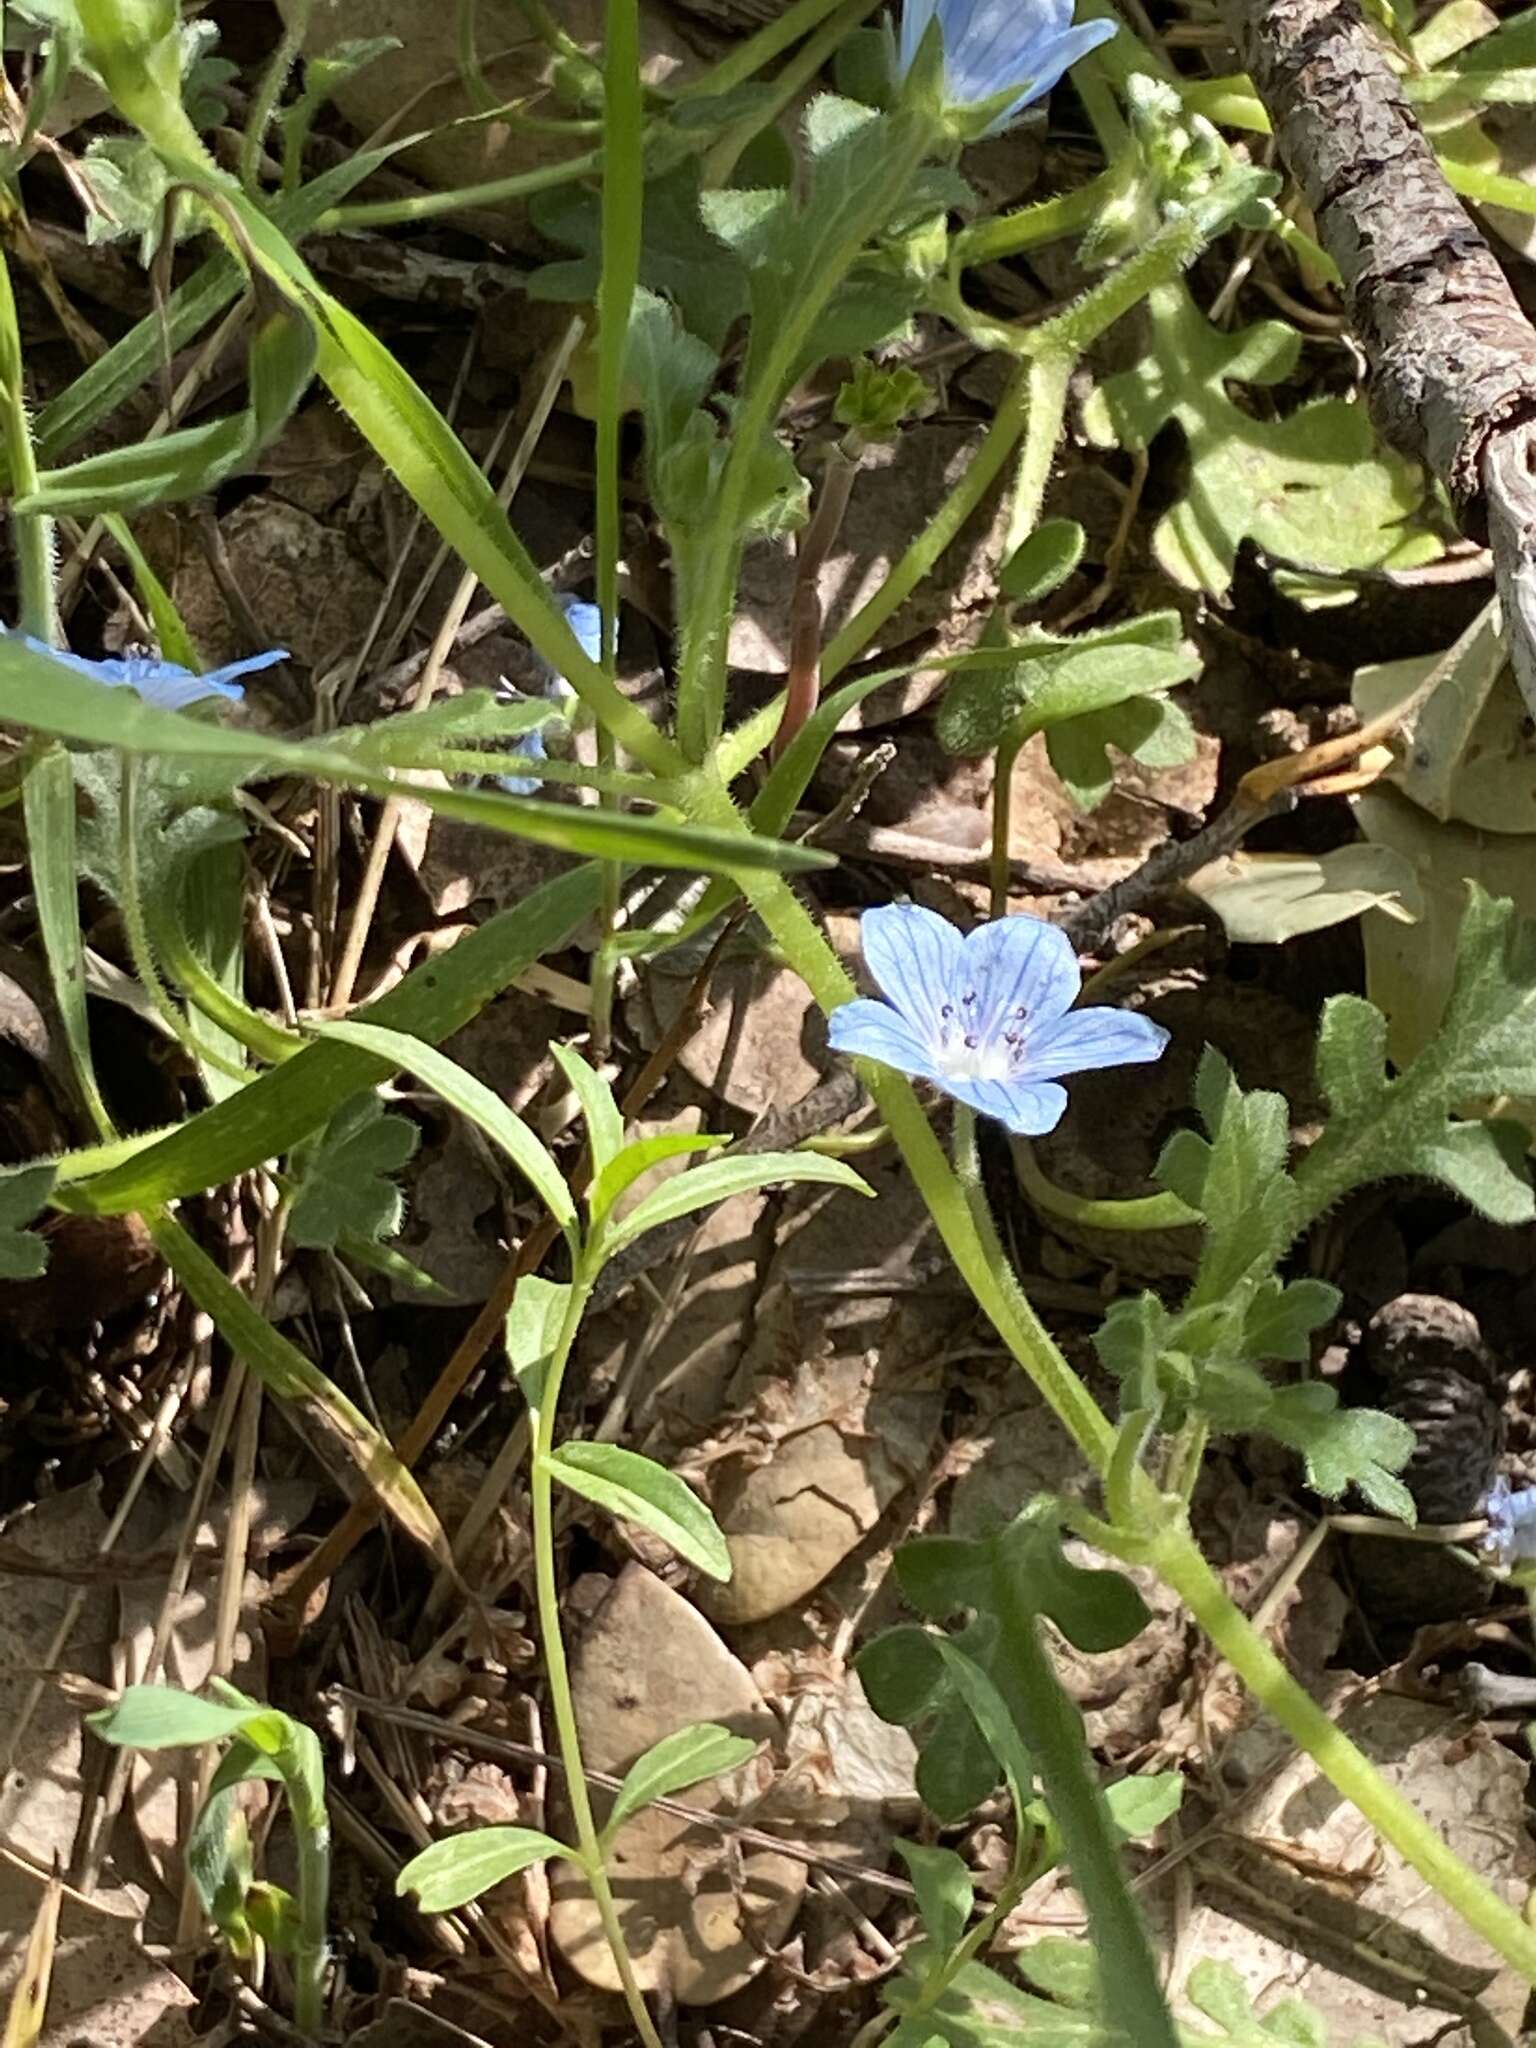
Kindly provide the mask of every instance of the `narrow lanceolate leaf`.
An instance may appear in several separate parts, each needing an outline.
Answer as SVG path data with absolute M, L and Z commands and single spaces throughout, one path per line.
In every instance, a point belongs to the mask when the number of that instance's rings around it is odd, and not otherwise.
M 593 1223 L 600 1222 L 623 1193 L 652 1167 L 670 1159 L 719 1148 L 731 1142 L 727 1135 L 669 1133 L 630 1142 L 593 1181 L 588 1198 Z
M 113 1705 L 89 1716 L 89 1724 L 101 1740 L 117 1746 L 156 1751 L 172 1747 L 195 1746 L 230 1739 L 243 1731 L 255 1712 L 263 1711 L 250 1702 L 232 1704 L 206 1699 L 170 1686 L 133 1685 L 126 1688 Z
M 649 1458 L 607 1443 L 571 1442 L 554 1451 L 548 1461 L 548 1470 L 561 1484 L 618 1517 L 646 1527 L 672 1546 L 683 1558 L 719 1582 L 729 1581 L 732 1565 L 724 1537 L 707 1507 L 680 1478 Z
M 0 718 L 55 737 L 142 753 L 226 761 L 251 775 L 283 772 L 386 797 L 402 793 L 399 773 L 370 765 L 364 744 L 295 742 L 151 706 L 129 688 L 109 687 L 26 647 L 18 637 L 0 634 Z M 797 871 L 830 866 L 830 856 L 768 838 L 679 823 L 660 815 L 581 808 L 534 798 L 411 782 L 409 794 L 443 816 L 513 834 L 562 851 L 616 861 L 703 871 L 762 869 Z
M 42 2038 L 50 1992 L 63 1883 L 56 1869 L 42 1890 L 18 1976 L 13 1989 L 1 2048 L 37 2048 Z
M 158 503 L 178 501 L 210 491 L 245 463 L 276 433 L 308 385 L 315 365 L 315 341 L 307 321 L 280 300 L 254 325 L 248 359 L 249 403 L 241 412 L 226 418 L 123 446 L 40 475 L 36 490 L 18 501 L 18 511 L 53 515 L 135 510 Z
M 440 1840 L 409 1861 L 399 1873 L 396 1887 L 398 1895 L 414 1894 L 422 1913 L 445 1913 L 476 1899 L 498 1883 L 537 1862 L 559 1857 L 576 1858 L 576 1852 L 552 1837 L 535 1830 L 509 1826 L 473 1830 Z
M 421 389 L 363 323 L 327 293 L 292 246 L 262 212 L 236 195 L 224 194 L 239 215 L 256 256 L 272 280 L 294 296 L 317 326 L 320 372 L 338 402 L 438 530 L 556 672 L 565 675 L 612 735 L 637 761 L 663 775 L 683 766 L 677 751 L 580 646 L 477 464 Z
M 379 1432 L 327 1376 L 265 1320 L 245 1294 L 235 1287 L 177 1221 L 163 1213 L 148 1216 L 152 1239 L 195 1303 L 209 1315 L 235 1353 L 269 1390 L 287 1404 L 300 1431 L 312 1441 L 328 1469 L 350 1466 L 387 1512 L 443 1566 L 452 1569 L 452 1551 L 438 1518 L 412 1475 Z
M 490 1088 L 443 1053 L 402 1032 L 357 1020 L 321 1026 L 322 1035 L 360 1048 L 403 1070 L 413 1072 L 448 1104 L 472 1121 L 513 1163 L 543 1201 L 556 1223 L 565 1230 L 575 1222 L 575 1206 L 568 1188 L 553 1158 L 527 1124 Z
M 39 410 L 34 431 L 38 460 L 49 465 L 146 384 L 168 358 L 205 330 L 247 284 L 243 268 L 233 256 L 221 249 L 59 395 Z M 273 217 L 279 229 L 298 240 L 311 230 L 322 214 L 417 137 L 403 136 L 378 149 L 355 153 L 276 206 Z
M 628 1819 L 655 1801 L 742 1766 L 756 1751 L 758 1744 L 716 1723 L 697 1723 L 662 1738 L 639 1757 L 626 1773 L 605 1826 L 604 1834 L 610 1836 Z
M 550 1050 L 580 1104 L 586 1126 L 593 1171 L 599 1178 L 605 1173 L 623 1144 L 623 1120 L 608 1082 L 572 1047 L 555 1043 Z
M 70 1193 L 69 1206 L 103 1214 L 140 1210 L 226 1181 L 283 1152 L 327 1121 L 343 1100 L 392 1076 L 394 1063 L 353 1045 L 323 1041 L 312 1044 L 226 1101 L 203 1111 L 166 1137 Z M 413 969 L 396 989 L 358 1013 L 358 1019 L 434 1044 L 459 1029 L 532 963 L 560 948 L 599 902 L 597 870 L 585 867 L 546 883 L 513 909 L 500 913 L 444 953 Z
M 838 1186 L 869 1197 L 873 1192 L 859 1176 L 841 1162 L 812 1153 L 789 1152 L 749 1154 L 707 1162 L 673 1178 L 647 1196 L 604 1238 L 604 1250 L 607 1257 L 652 1227 L 774 1182 L 812 1182 Z
M 45 747 L 32 758 L 23 778 L 23 804 L 32 886 L 54 993 L 75 1078 L 100 1135 L 106 1136 L 110 1128 L 94 1072 L 87 1020 L 83 948 L 80 926 L 74 777 L 67 749 L 56 744 Z

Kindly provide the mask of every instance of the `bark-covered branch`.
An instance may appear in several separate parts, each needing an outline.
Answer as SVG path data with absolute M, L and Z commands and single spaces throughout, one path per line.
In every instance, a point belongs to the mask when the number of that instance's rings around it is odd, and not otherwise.
M 1352 0 L 1224 0 L 1224 12 L 1240 55 L 1271 118 L 1281 155 L 1316 217 L 1319 235 L 1344 279 L 1351 321 L 1372 365 L 1372 408 L 1385 435 L 1398 447 L 1424 458 L 1448 491 L 1466 530 L 1492 545 L 1512 658 L 1526 698 L 1536 712 L 1536 339 L 1493 253 L 1447 183 L 1379 42 Z

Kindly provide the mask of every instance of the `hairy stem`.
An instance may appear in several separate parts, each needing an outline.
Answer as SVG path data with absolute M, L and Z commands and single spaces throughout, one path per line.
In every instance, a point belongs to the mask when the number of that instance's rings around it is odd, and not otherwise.
M 1501 1955 L 1536 1983 L 1536 1933 L 1449 1850 L 1431 1826 L 1396 1792 L 1298 1684 L 1226 1593 L 1185 1528 L 1167 1526 L 1165 1512 L 1146 1481 L 1137 1488 L 1155 1532 L 1151 1543 L 1138 1536 L 1138 1561 L 1148 1556 L 1256 1697 L 1382 1835 Z M 956 1178 L 906 1078 L 868 1061 L 859 1067 L 954 1262 L 1003 1340 L 1099 1475 L 1107 1472 L 1117 1433 L 1029 1306 L 998 1240 L 976 1166 L 974 1142 L 962 1157 L 964 1185 Z M 853 984 L 793 890 L 778 876 L 739 870 L 737 881 L 786 959 L 828 1012 L 853 997 Z M 706 770 L 686 787 L 685 806 L 696 822 L 745 830 L 727 794 Z
M 1184 1525 L 1166 1527 L 1152 1542 L 1146 1557 L 1165 1583 L 1176 1593 L 1243 1682 L 1330 1781 L 1453 1909 L 1531 1983 L 1536 1983 L 1536 1932 L 1460 1860 L 1437 1831 L 1382 1775 L 1295 1679 L 1230 1598 Z
M 1101 1963 L 1101 1992 L 1106 2022 L 1137 2048 L 1177 2048 L 1177 2036 L 1164 1999 L 1151 1946 L 1125 1876 L 1111 1821 L 1093 1770 L 1080 1714 L 1064 1693 L 1040 1640 L 1040 1619 L 1028 1609 L 1016 1581 L 999 1573 L 995 1581 L 1008 1618 L 1008 1637 L 1025 1706 L 1025 1736 L 1076 1887 L 1086 1907 L 1094 1950 Z
M 8 259 L 0 263 L 0 433 L 14 498 L 25 498 L 38 490 L 38 472 L 25 396 L 23 355 Z M 60 638 L 56 591 L 54 527 L 52 519 L 35 513 L 21 514 L 10 511 L 17 563 L 21 629 L 46 644 L 58 645 Z M 14 211 L 16 202 L 6 194 L 5 210 Z

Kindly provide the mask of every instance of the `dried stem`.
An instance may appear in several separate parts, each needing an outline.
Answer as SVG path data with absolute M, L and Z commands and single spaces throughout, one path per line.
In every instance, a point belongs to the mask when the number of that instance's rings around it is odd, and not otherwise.
M 823 617 L 819 579 L 842 525 L 861 458 L 844 444 L 831 449 L 814 511 L 797 547 L 795 580 L 791 603 L 789 664 L 783 715 L 770 751 L 775 761 L 813 713 L 820 696 Z

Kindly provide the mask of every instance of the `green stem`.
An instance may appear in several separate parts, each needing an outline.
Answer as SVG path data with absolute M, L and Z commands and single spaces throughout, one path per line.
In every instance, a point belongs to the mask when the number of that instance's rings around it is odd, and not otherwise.
M 822 654 L 822 679 L 824 687 L 857 658 L 880 629 L 927 577 L 998 478 L 1025 427 L 1029 406 L 1029 365 L 1019 364 L 996 407 L 991 425 L 967 466 L 936 514 L 895 563 L 878 589 L 830 641 Z
M 950 240 L 950 271 L 983 265 L 1085 230 L 1093 224 L 1105 200 L 1118 188 L 1118 174 L 1112 170 L 1101 173 L 1086 185 L 994 219 L 979 222 L 962 230 Z
M 1023 358 L 998 404 L 991 427 L 942 507 L 890 571 L 881 586 L 827 646 L 821 663 L 824 686 L 850 664 L 932 569 L 995 482 L 1031 416 L 1032 405 L 1051 394 L 1059 378 L 1063 388 L 1077 357 L 1162 280 L 1176 277 L 1251 196 L 1255 175 L 1244 169 L 1227 179 L 1194 207 L 1159 230 L 1145 248 L 1039 328 L 1010 331 L 1009 345 Z M 1028 480 L 1021 474 L 1009 527 L 1017 527 L 1017 510 L 1038 471 L 1032 466 Z M 1037 449 L 1047 449 L 1046 412 L 1038 417 Z M 1049 439 L 1044 471 L 1047 476 L 1059 426 Z
M 915 110 L 904 110 L 889 118 L 879 166 L 826 224 L 805 256 L 799 290 L 772 331 L 772 339 L 761 361 L 748 356 L 747 381 L 731 427 L 729 451 L 710 511 L 710 541 L 688 596 L 677 704 L 677 735 L 685 756 L 698 764 L 709 759 L 723 722 L 726 637 L 744 536 L 751 481 L 786 390 L 817 323 L 871 236 L 887 223 L 936 137 L 931 120 Z
M 538 1619 L 552 1708 L 582 1864 L 636 2029 L 645 2048 L 662 2048 L 633 1969 L 606 1870 L 603 1849 L 591 1806 L 564 1644 L 555 1563 L 552 1454 L 560 1389 L 591 1286 L 592 1275 L 579 1265 L 571 1287 L 565 1315 L 533 1417 L 530 1498 Z
M 1015 482 L 1002 558 L 1007 562 L 1039 524 L 1054 458 L 1062 435 L 1071 374 L 1079 349 L 1050 347 L 1035 354 L 1029 364 L 1027 424 Z
M 880 0 L 842 0 L 836 11 L 764 88 L 762 100 L 737 122 L 733 123 L 711 147 L 704 160 L 700 182 L 705 189 L 716 189 L 728 183 L 743 152 L 764 129 L 777 120 L 794 99 L 817 77 L 849 33 L 874 11 Z
M 1152 1542 L 1146 1557 L 1163 1581 L 1176 1593 L 1243 1682 L 1335 1787 L 1461 1917 L 1530 1982 L 1536 1985 L 1536 1934 L 1520 1913 L 1495 1895 L 1448 1847 L 1437 1830 L 1388 1782 L 1293 1677 L 1230 1598 L 1184 1526 L 1166 1527 Z
M 1094 1951 L 1099 1960 L 1103 2010 L 1111 2031 L 1138 2048 L 1178 2048 L 1178 2038 L 1164 1999 L 1151 1946 L 1124 1875 L 1114 1831 L 1092 1767 L 1080 1715 L 1064 1693 L 1040 1640 L 1038 1616 L 1027 1607 L 1017 1580 L 1002 1572 L 995 1576 L 1024 1713 L 1023 1732 L 1062 1842 L 1073 1883 L 1086 1907 Z
M 275 1024 L 231 993 L 207 968 L 194 949 L 177 914 L 157 900 L 147 906 L 148 940 L 191 1002 L 212 1022 L 260 1058 L 275 1064 L 303 1049 L 308 1040 Z
M 609 0 L 606 21 L 604 120 L 604 168 L 601 199 L 602 264 L 598 298 L 598 396 L 596 434 L 595 538 L 601 631 L 599 659 L 610 676 L 616 676 L 619 606 L 619 561 L 621 542 L 621 437 L 624 415 L 624 375 L 628 335 L 641 258 L 644 130 L 638 0 Z M 611 861 L 603 867 L 599 941 L 592 966 L 592 1056 L 601 1061 L 610 1041 L 617 961 L 612 944 L 621 895 L 621 870 Z M 600 724 L 597 730 L 598 766 L 610 769 L 616 764 L 612 733 Z
M 795 0 L 783 13 L 747 39 L 733 47 L 726 57 L 676 95 L 679 102 L 722 95 L 755 77 L 770 62 L 816 28 L 839 4 L 839 0 Z
M 307 29 L 310 10 L 309 0 L 304 0 L 293 10 L 249 109 L 239 155 L 239 175 L 242 188 L 254 199 L 260 198 L 260 163 L 264 141 L 285 82 L 302 46 Z
M 599 148 L 557 164 L 495 180 L 399 200 L 357 203 L 332 207 L 316 223 L 317 233 L 325 233 L 410 224 L 470 209 L 503 206 L 574 181 L 601 169 L 603 156 Z
M 1123 1199 L 1095 1199 L 1076 1195 L 1050 1180 L 1040 1168 L 1027 1139 L 1015 1139 L 1011 1146 L 1018 1183 L 1038 1210 L 1086 1228 L 1139 1232 L 1173 1229 L 1203 1223 L 1204 1218 L 1169 1191 L 1146 1197 Z
M 0 259 L 0 407 L 0 435 L 14 498 L 24 498 L 37 491 L 38 473 L 25 395 L 23 354 L 8 258 Z M 56 602 L 54 521 L 36 513 L 20 515 L 12 509 L 11 516 L 18 571 L 21 629 L 48 645 L 59 645 L 61 635 Z M 16 202 L 6 194 L 5 209 L 13 210 Z
M 323 2034 L 326 1981 L 329 1959 L 328 1922 L 331 1846 L 329 1817 L 323 1794 L 323 1775 L 316 1796 L 316 1765 L 307 1772 L 300 1758 L 292 1757 L 283 1772 L 297 1857 L 297 1899 L 299 1928 L 292 1959 L 294 1975 L 294 2020 L 303 2035 L 317 2041 Z
M 1175 1493 L 1187 1506 L 1192 1498 L 1199 1478 L 1210 1433 L 1210 1423 L 1202 1416 L 1192 1416 L 1187 1419 L 1176 1440 L 1168 1464 L 1168 1491 Z
M 1164 1527 L 1154 1532 L 1153 1563 L 1258 1699 L 1387 1840 L 1501 1955 L 1536 1983 L 1536 1934 L 1469 1870 L 1303 1691 L 1229 1597 L 1185 1530 Z M 956 1113 L 965 1187 L 956 1179 L 905 1077 L 868 1061 L 859 1068 L 956 1265 L 1002 1338 L 1097 1474 L 1107 1472 L 1117 1434 L 1035 1315 L 1012 1275 L 981 1189 L 972 1129 L 967 1147 L 963 1110 Z M 853 998 L 854 986 L 798 898 L 781 877 L 738 870 L 737 881 L 784 957 L 827 1012 Z M 744 829 L 728 795 L 709 771 L 702 771 L 687 785 L 686 806 L 695 821 L 726 829 Z M 1138 1536 L 1138 1563 L 1149 1553 Z

